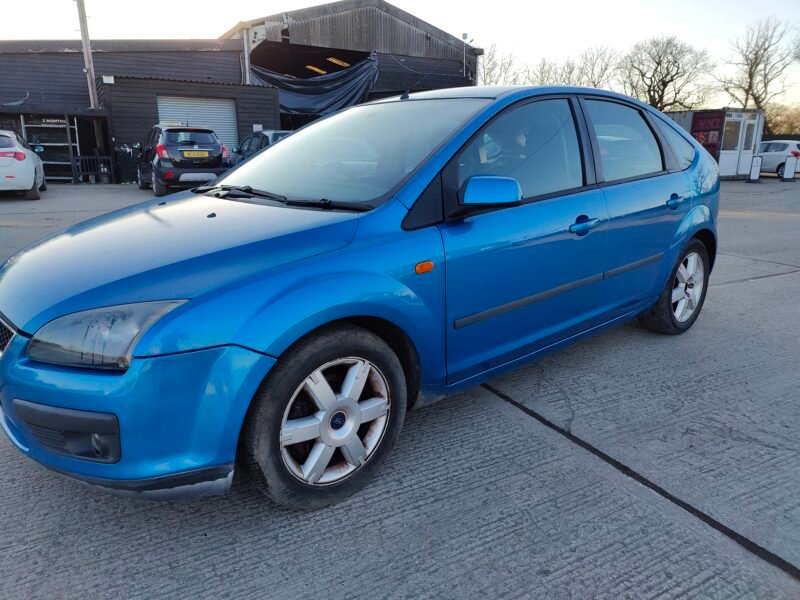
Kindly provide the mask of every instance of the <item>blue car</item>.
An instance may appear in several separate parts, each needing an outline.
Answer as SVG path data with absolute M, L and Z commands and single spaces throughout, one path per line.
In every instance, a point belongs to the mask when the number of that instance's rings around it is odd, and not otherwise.
M 713 157 L 665 116 L 638 101 L 613 93 L 581 88 L 472 88 L 410 94 L 354 107 L 311 124 L 208 185 L 98 217 L 46 238 L 14 256 L 0 269 L 0 423 L 12 442 L 26 455 L 56 471 L 98 487 L 141 497 L 168 498 L 226 493 L 236 465 L 274 502 L 307 509 L 333 504 L 367 485 L 397 440 L 406 411 L 548 354 L 588 335 L 636 317 L 654 332 L 672 335 L 687 332 L 701 313 L 717 248 L 718 170 Z

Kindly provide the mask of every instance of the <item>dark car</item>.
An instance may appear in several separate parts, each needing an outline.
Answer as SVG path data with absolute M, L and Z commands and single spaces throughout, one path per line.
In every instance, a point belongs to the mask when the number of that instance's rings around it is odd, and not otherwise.
M 190 127 L 179 125 L 157 124 L 151 130 L 141 148 L 137 166 L 137 181 L 140 189 L 152 188 L 156 196 L 163 196 L 170 193 L 170 188 L 188 188 L 212 181 L 231 167 L 229 148 L 222 144 L 213 130 L 206 128 Z
M 238 164 L 269 146 L 290 135 L 293 131 L 279 130 L 273 130 L 271 131 L 263 131 L 255 132 L 243 140 L 239 147 L 234 150 L 232 159 L 233 165 Z

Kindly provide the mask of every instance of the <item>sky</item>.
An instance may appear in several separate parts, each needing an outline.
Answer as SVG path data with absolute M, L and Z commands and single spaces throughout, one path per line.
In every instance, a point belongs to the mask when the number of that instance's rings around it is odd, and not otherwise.
M 637 41 L 658 35 L 675 35 L 697 47 L 707 49 L 715 61 L 721 64 L 730 56 L 730 40 L 744 33 L 749 24 L 760 18 L 776 15 L 800 32 L 800 13 L 797 0 L 573 0 L 558 2 L 539 0 L 512 1 L 508 0 L 389 0 L 395 5 L 460 38 L 466 32 L 477 47 L 487 47 L 494 42 L 502 51 L 513 52 L 520 63 L 534 63 L 543 57 L 555 60 L 576 55 L 589 46 L 605 45 L 623 51 Z M 252 19 L 322 3 L 314 0 L 171 0 L 167 2 L 160 0 L 85 0 L 91 37 L 97 39 L 166 38 L 216 38 L 239 21 Z M 1 39 L 78 39 L 79 33 L 75 0 L 3 0 Z M 796 62 L 787 77 L 788 91 L 782 100 L 786 103 L 800 103 L 800 66 Z M 726 103 L 727 98 L 721 95 L 717 102 Z

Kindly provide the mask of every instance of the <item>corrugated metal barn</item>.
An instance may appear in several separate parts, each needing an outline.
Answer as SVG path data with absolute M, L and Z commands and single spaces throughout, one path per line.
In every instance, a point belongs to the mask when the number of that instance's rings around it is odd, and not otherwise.
M 91 41 L 100 108 L 91 109 L 81 41 L 0 41 L 0 128 L 17 131 L 32 144 L 41 145 L 48 180 L 86 181 L 85 171 L 100 170 L 125 177 L 114 162 L 115 152 L 124 152 L 144 138 L 154 123 L 179 114 L 180 120 L 217 129 L 224 142 L 233 147 L 254 129 L 293 129 L 316 118 L 355 103 L 406 92 L 475 84 L 478 56 L 482 53 L 455 37 L 382 0 L 345 0 L 237 24 L 217 40 L 155 40 Z
M 476 85 L 477 62 L 482 50 L 471 47 L 462 40 L 382 0 L 343 0 L 314 7 L 286 12 L 240 23 L 223 34 L 221 39 L 241 39 L 246 61 L 256 69 L 265 69 L 292 79 L 308 80 L 340 73 L 369 59 L 375 61 L 377 73 L 376 79 L 366 92 L 363 99 L 368 100 L 407 92 L 470 85 Z
M 220 123 L 233 122 L 231 138 L 224 141 L 234 145 L 258 124 L 267 129 L 279 126 L 278 96 L 275 88 L 243 84 L 241 42 L 226 40 L 131 40 L 127 41 L 92 41 L 92 49 L 101 107 L 91 110 L 80 41 L 0 41 L 0 128 L 17 131 L 31 143 L 42 146 L 46 175 L 50 181 L 71 181 L 85 179 L 80 169 L 87 164 L 114 173 L 114 149 L 141 143 L 152 126 L 160 120 L 159 98 L 166 97 L 183 99 L 185 110 L 179 106 L 180 113 L 199 125 L 214 126 L 205 116 L 215 117 L 214 111 L 201 109 L 213 102 L 226 107 L 227 114 L 216 113 Z M 101 139 L 98 145 L 95 124 L 100 128 Z

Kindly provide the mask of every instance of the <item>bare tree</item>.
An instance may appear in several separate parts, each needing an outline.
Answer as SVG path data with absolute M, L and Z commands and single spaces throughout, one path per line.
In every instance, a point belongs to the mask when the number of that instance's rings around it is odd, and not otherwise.
M 498 50 L 496 44 L 491 44 L 480 59 L 478 71 L 479 77 L 479 83 L 482 85 L 515 85 L 521 83 L 521 74 L 515 64 L 515 57 L 513 53 L 503 53 Z
M 706 50 L 699 50 L 673 36 L 654 38 L 635 44 L 629 53 L 623 56 L 619 65 L 620 77 L 624 92 L 641 100 L 660 110 L 687 110 L 700 106 L 705 102 L 711 91 L 708 82 L 714 66 Z
M 526 67 L 523 75 L 523 79 L 526 84 L 537 85 L 555 85 L 558 83 L 559 67 L 556 63 L 542 57 L 535 65 Z
M 770 125 L 772 134 L 781 135 L 795 135 L 800 134 L 800 105 L 790 106 L 772 103 L 768 106 L 765 113 L 766 117 L 766 122 Z
M 582 78 L 581 85 L 597 88 L 610 89 L 613 87 L 613 82 L 617 72 L 619 57 L 617 52 L 610 48 L 605 46 L 598 46 L 584 50 L 579 57 L 578 60 L 582 74 Z
M 732 44 L 734 56 L 729 62 L 735 69 L 734 75 L 721 80 L 723 88 L 733 100 L 746 108 L 751 104 L 757 108 L 764 109 L 785 91 L 785 74 L 794 59 L 793 52 L 786 41 L 789 31 L 788 27 L 780 23 L 776 17 L 772 16 L 756 23 L 748 28 L 744 37 L 736 39 Z

